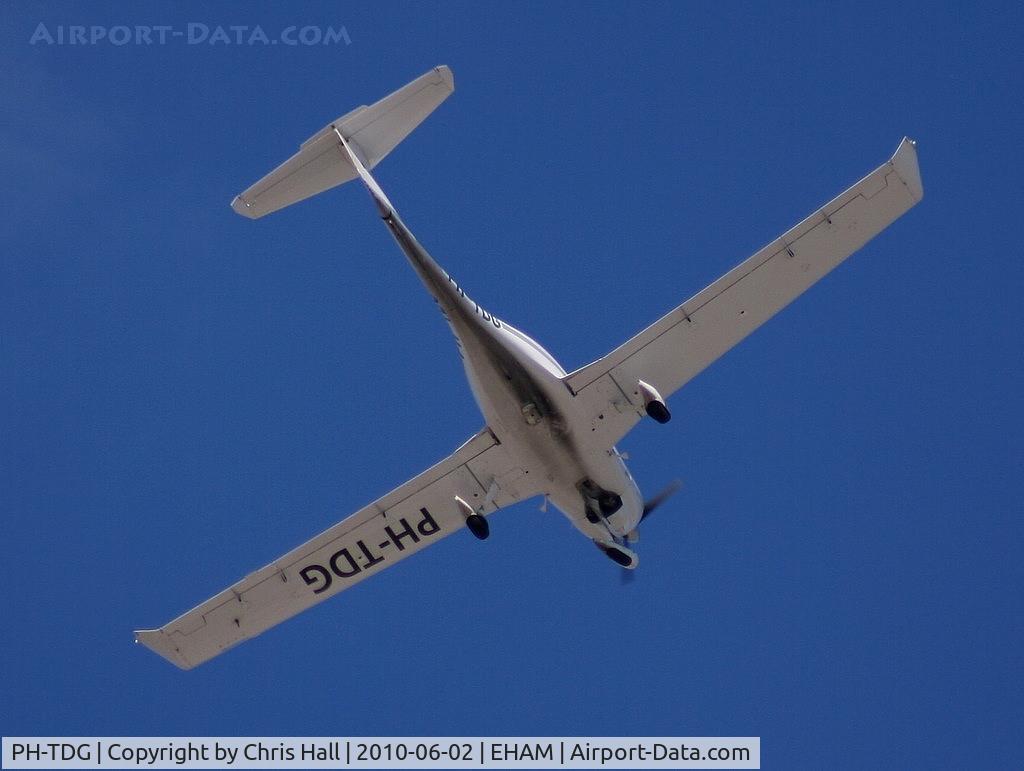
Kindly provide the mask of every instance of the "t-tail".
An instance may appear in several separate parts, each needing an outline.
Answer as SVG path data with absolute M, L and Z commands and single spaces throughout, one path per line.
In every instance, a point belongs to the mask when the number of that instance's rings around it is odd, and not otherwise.
M 361 176 L 385 218 L 391 209 L 387 198 L 368 172 L 380 162 L 454 91 L 454 78 L 450 69 L 442 64 L 370 106 L 361 106 L 332 122 L 304 142 L 293 156 L 232 200 L 232 208 L 241 215 L 256 219 Z
M 404 224 L 392 204 L 369 171 L 449 96 L 455 88 L 453 74 L 447 66 L 438 66 L 369 107 L 360 107 L 330 123 L 302 144 L 298 152 L 235 198 L 231 206 L 239 214 L 255 219 L 359 177 L 370 194 L 385 224 L 431 294 L 437 301 L 461 346 L 460 331 L 452 319 L 463 318 L 475 321 L 478 308 L 428 253 Z

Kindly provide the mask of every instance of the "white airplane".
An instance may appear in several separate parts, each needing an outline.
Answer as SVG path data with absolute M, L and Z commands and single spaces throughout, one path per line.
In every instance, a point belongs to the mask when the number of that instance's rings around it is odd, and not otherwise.
M 234 199 L 232 209 L 253 220 L 357 177 L 367 188 L 385 224 L 439 306 L 453 333 L 473 392 L 487 425 L 444 460 L 302 545 L 158 629 L 135 631 L 136 639 L 184 670 L 193 668 L 233 646 L 350 587 L 464 527 L 480 540 L 489 537 L 488 514 L 528 498 L 544 496 L 611 560 L 631 571 L 639 561 L 632 547 L 638 526 L 675 488 L 669 488 L 646 503 L 615 446 L 645 415 L 662 424 L 671 419 L 666 399 L 923 198 L 914 142 L 904 139 L 890 160 L 703 290 L 600 359 L 568 374 L 538 342 L 475 303 L 414 237 L 369 172 L 454 90 L 452 70 L 441 65 L 371 106 L 362 106 L 331 123 L 304 143 L 295 155 Z

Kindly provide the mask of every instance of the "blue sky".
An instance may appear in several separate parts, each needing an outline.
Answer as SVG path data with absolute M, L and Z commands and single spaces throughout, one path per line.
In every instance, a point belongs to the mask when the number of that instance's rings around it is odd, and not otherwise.
M 1017 4 L 564 5 L 427 4 L 63 5 L 0 5 L 0 459 L 4 629 L 0 647 L 0 729 L 6 735 L 761 735 L 765 768 L 1018 766 L 1022 681 L 1022 262 L 1022 12 Z M 528 502 L 494 516 L 488 543 L 459 534 L 201 668 L 184 674 L 132 642 L 131 629 L 161 624 L 367 503 L 447 454 L 481 426 L 449 332 L 360 189 L 351 185 L 255 223 L 233 214 L 229 200 L 334 117 L 373 101 L 440 62 L 454 68 L 457 92 L 379 167 L 379 179 L 415 233 L 480 303 L 541 341 L 570 370 L 599 356 L 707 284 L 889 157 L 905 133 L 918 140 L 925 201 L 673 398 L 670 425 L 643 424 L 622 443 L 639 484 L 650 493 L 678 475 L 686 487 L 643 528 L 639 579 L 631 585 L 559 516 Z M 28 45 L 36 25 L 260 25 L 271 37 L 290 25 L 344 25 L 351 43 L 331 46 Z

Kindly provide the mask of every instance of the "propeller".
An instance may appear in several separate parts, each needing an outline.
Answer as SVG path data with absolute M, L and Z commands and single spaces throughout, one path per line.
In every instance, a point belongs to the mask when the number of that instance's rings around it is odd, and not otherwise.
M 642 522 L 655 510 L 659 507 L 682 487 L 682 482 L 677 478 L 655 495 L 644 503 L 640 522 Z M 627 585 L 632 583 L 635 579 L 635 570 L 632 570 L 623 568 L 620 573 L 622 585 Z
M 642 522 L 655 510 L 682 487 L 682 482 L 676 479 L 655 495 L 644 503 L 640 521 Z

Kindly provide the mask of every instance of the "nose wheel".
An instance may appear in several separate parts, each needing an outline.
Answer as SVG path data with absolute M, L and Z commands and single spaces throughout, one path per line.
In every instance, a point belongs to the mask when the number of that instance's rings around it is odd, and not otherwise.
M 603 552 L 607 557 L 620 566 L 629 570 L 635 569 L 639 561 L 638 555 L 633 551 L 627 547 L 615 544 L 610 544 L 594 541 L 597 548 Z
M 584 499 L 587 520 L 593 524 L 600 522 L 602 518 L 606 519 L 619 510 L 623 504 L 621 496 L 615 492 L 602 489 L 592 481 L 588 479 L 580 483 L 579 487 Z

